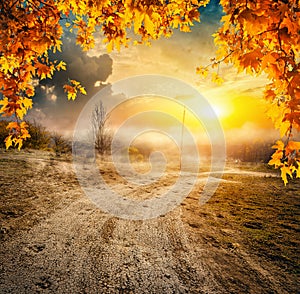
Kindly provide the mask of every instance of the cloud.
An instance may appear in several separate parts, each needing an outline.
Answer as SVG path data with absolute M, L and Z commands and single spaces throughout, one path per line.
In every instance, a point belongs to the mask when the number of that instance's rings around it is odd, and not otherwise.
M 63 39 L 64 43 L 62 52 L 51 56 L 52 59 L 61 60 L 67 62 L 67 70 L 55 73 L 53 79 L 44 80 L 36 84 L 36 94 L 34 98 L 34 106 L 44 113 L 48 118 L 43 120 L 49 129 L 54 129 L 63 130 L 63 132 L 71 133 L 78 115 L 85 104 L 93 95 L 106 85 L 107 78 L 112 74 L 112 68 L 113 62 L 110 56 L 106 54 L 95 56 L 90 56 L 83 52 L 80 47 L 76 45 L 74 37 L 67 36 Z M 77 80 L 86 88 L 88 95 L 86 96 L 80 94 L 75 101 L 68 101 L 63 89 L 63 85 L 67 83 L 69 78 Z M 33 111 L 30 117 L 33 119 L 38 113 Z
M 50 94 L 52 95 L 47 96 L 48 100 L 53 101 L 51 102 L 56 102 L 57 98 L 58 97 L 54 94 Z
M 277 139 L 278 139 L 279 134 L 277 130 L 273 129 L 265 128 L 263 128 L 258 124 L 254 122 L 246 122 L 240 128 L 228 129 L 225 133 L 227 144 L 251 143 L 253 143 L 258 141 L 273 142 Z
M 45 85 L 41 85 L 40 88 L 42 92 L 43 92 L 46 97 L 47 100 L 52 102 L 55 103 L 57 99 L 57 95 L 55 93 L 55 85 L 53 86 Z
M 31 121 L 35 120 L 40 122 L 41 124 L 45 124 L 43 123 L 46 117 L 47 117 L 45 113 L 40 108 L 36 107 L 30 110 L 29 111 L 27 117 L 28 120 Z

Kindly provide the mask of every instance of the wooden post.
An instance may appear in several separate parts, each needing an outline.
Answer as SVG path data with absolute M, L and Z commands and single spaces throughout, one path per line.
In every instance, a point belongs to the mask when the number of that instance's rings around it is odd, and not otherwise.
M 180 169 L 181 171 L 182 163 L 181 165 L 182 159 L 183 143 L 184 128 L 185 122 L 185 118 L 186 108 L 184 105 L 183 114 L 182 123 L 181 136 L 181 140 L 180 153 L 181 151 L 180 156 Z

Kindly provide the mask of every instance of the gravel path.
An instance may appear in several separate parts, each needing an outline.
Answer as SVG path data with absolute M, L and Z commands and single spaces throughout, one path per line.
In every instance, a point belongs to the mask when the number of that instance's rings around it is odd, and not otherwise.
M 70 162 L 59 161 L 43 154 L 14 155 L 14 162 L 5 152 L 1 157 L 1 208 L 0 293 L 225 293 L 293 293 L 293 281 L 286 280 L 286 276 L 276 277 L 277 268 L 259 260 L 255 253 L 249 252 L 241 245 L 241 235 L 228 227 L 227 234 L 233 234 L 236 242 L 227 247 L 208 238 L 216 228 L 197 223 L 197 215 L 200 216 L 196 195 L 192 194 L 178 207 L 164 216 L 150 220 L 138 221 L 120 219 L 103 212 L 92 204 L 81 190 L 73 173 Z

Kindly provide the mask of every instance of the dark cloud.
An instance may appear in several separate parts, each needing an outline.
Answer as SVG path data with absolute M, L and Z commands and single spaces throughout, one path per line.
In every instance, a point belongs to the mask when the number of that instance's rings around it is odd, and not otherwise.
M 101 81 L 105 82 L 109 76 L 112 72 L 112 64 L 113 62 L 110 56 L 106 54 L 98 56 L 89 57 L 85 52 L 83 52 L 79 46 L 75 45 L 75 41 L 74 38 L 68 38 L 63 48 L 63 52 L 55 58 L 65 60 L 68 65 L 67 71 L 58 73 L 53 80 L 57 83 L 61 83 L 63 78 L 64 81 L 69 77 L 73 79 L 76 79 L 82 82 L 88 90 L 93 90 L 96 81 Z
M 72 129 L 81 110 L 87 101 L 105 85 L 105 82 L 111 74 L 113 62 L 110 56 L 106 54 L 98 56 L 89 57 L 86 52 L 83 52 L 80 47 L 75 44 L 74 36 L 70 37 L 65 37 L 62 52 L 51 56 L 51 59 L 62 60 L 67 63 L 67 71 L 56 72 L 53 78 L 41 81 L 39 85 L 36 89 L 36 94 L 34 98 L 34 107 L 37 108 L 46 115 L 44 122 L 51 129 Z M 75 101 L 68 101 L 67 96 L 63 89 L 63 85 L 67 83 L 69 79 L 74 79 L 81 82 L 88 92 L 87 96 L 79 94 Z M 35 118 L 35 112 L 33 111 L 28 115 L 31 119 Z M 99 87 L 94 87 L 96 83 Z M 61 122 L 64 124 L 60 126 Z

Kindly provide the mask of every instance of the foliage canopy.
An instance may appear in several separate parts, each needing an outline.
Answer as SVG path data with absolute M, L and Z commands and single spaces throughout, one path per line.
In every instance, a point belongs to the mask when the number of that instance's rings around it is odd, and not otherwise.
M 61 51 L 63 31 L 66 29 L 76 33 L 76 42 L 86 51 L 95 45 L 94 34 L 100 31 L 103 35 L 103 42 L 107 44 L 108 52 L 132 44 L 146 44 L 161 37 L 169 37 L 174 29 L 188 32 L 195 21 L 199 21 L 199 6 L 207 6 L 208 0 L 137 0 L 15 0 L 0 0 L 0 91 L 4 97 L 0 101 L 0 112 L 6 116 L 15 116 L 16 120 L 8 125 L 9 134 L 6 140 L 6 147 L 15 146 L 21 148 L 23 141 L 29 137 L 26 124 L 23 120 L 25 114 L 32 106 L 32 98 L 35 94 L 34 81 L 53 77 L 55 71 L 66 70 L 66 64 L 60 60 L 50 60 L 49 52 Z M 215 68 L 222 62 L 232 64 L 239 70 L 254 75 L 266 74 L 270 82 L 265 87 L 264 97 L 271 103 L 269 114 L 284 140 L 279 140 L 274 147 L 276 150 L 270 163 L 281 169 L 283 181 L 287 183 L 287 175 L 300 177 L 300 142 L 296 142 L 293 137 L 300 129 L 300 67 L 299 63 L 300 37 L 300 4 L 298 0 L 220 0 L 225 13 L 222 19 L 222 25 L 214 35 L 217 51 L 209 66 L 199 66 L 196 71 L 203 76 L 208 76 L 210 67 Z M 86 94 L 84 87 L 78 81 L 71 80 L 63 87 L 69 99 L 75 99 L 78 92 Z M 221 83 L 222 79 L 214 70 L 211 75 L 213 81 Z M 130 38 L 129 33 L 134 31 L 134 37 Z

